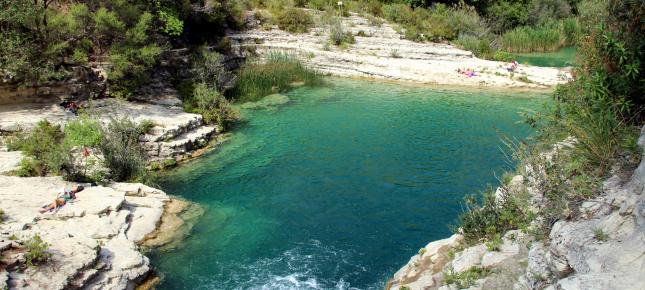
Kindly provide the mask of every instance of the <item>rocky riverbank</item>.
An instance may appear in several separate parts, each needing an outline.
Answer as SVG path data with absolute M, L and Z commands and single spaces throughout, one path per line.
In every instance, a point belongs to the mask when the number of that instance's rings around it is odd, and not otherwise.
M 447 239 L 431 242 L 398 271 L 388 283 L 387 289 L 537 289 L 645 289 L 645 282 L 642 278 L 645 270 L 645 153 L 641 162 L 632 174 L 625 177 L 617 173 L 603 183 L 602 193 L 595 197 L 580 204 L 581 215 L 570 219 L 557 221 L 543 239 L 518 230 L 509 231 L 504 235 L 498 249 L 491 249 L 490 244 L 465 245 L 462 235 L 457 234 Z M 533 207 L 539 210 L 543 202 L 544 167 L 538 168 L 527 168 L 527 176 L 517 175 L 505 186 L 498 188 L 497 197 L 506 193 L 513 195 L 528 193 Z M 548 161 L 559 149 L 575 146 L 573 139 L 556 144 L 552 151 L 542 154 Z M 638 142 L 641 148 L 645 148 L 645 127 Z
M 308 11 L 315 16 L 316 24 L 310 32 L 302 34 L 293 34 L 280 30 L 275 26 L 269 27 L 258 25 L 253 13 L 249 14 L 247 24 L 254 28 L 229 35 L 237 54 L 247 56 L 263 56 L 272 51 L 286 51 L 297 55 L 308 65 L 321 72 L 336 76 L 366 78 L 430 84 L 486 87 L 549 88 L 569 80 L 570 75 L 567 69 L 540 67 L 521 65 L 512 75 L 506 68 L 508 64 L 501 62 L 484 60 L 475 57 L 472 52 L 463 50 L 448 44 L 434 43 L 421 43 L 403 39 L 401 34 L 391 25 L 387 23 L 378 24 L 356 14 L 342 18 L 343 25 L 348 32 L 355 36 L 355 43 L 342 48 L 329 44 L 330 27 L 321 20 L 321 12 L 313 10 Z M 476 76 L 470 77 L 457 73 L 458 68 L 464 69 L 470 68 L 476 71 Z
M 91 186 L 80 192 L 77 199 L 53 213 L 40 214 L 38 210 L 42 205 L 51 202 L 58 191 L 68 184 L 59 177 L 17 177 L 0 175 L 0 195 L 4 217 L 0 227 L 0 289 L 132 289 L 150 275 L 152 269 L 149 261 L 141 251 L 141 247 L 166 245 L 173 242 L 175 232 L 180 232 L 183 222 L 176 217 L 188 209 L 189 203 L 172 199 L 165 192 L 141 184 L 123 183 L 111 183 L 104 186 Z M 26 245 L 37 234 L 50 246 L 45 252 L 52 256 L 45 262 L 29 266 L 25 262 L 29 250 Z

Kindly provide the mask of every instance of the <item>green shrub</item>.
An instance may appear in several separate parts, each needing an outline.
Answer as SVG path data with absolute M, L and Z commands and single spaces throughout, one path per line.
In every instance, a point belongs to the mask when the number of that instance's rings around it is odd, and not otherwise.
M 99 145 L 103 137 L 101 131 L 101 126 L 99 122 L 86 115 L 81 115 L 78 119 L 68 122 L 65 126 L 64 130 L 66 147 L 70 148 L 76 146 L 95 147 Z
M 172 158 L 167 158 L 169 159 L 164 159 L 162 162 L 163 168 L 169 168 L 174 167 L 178 164 L 177 163 L 176 159 Z
M 594 237 L 595 239 L 601 242 L 604 242 L 608 240 L 609 236 L 600 228 L 595 228 L 593 229 Z
M 59 126 L 51 123 L 46 120 L 39 121 L 35 128 L 28 132 L 19 134 L 9 141 L 9 148 L 12 150 L 19 150 L 24 152 L 30 158 L 26 158 L 21 161 L 21 168 L 18 173 L 20 175 L 27 175 L 32 176 L 35 174 L 43 176 L 49 173 L 58 173 L 65 165 L 69 163 L 69 149 L 64 144 L 64 135 Z
M 225 130 L 229 128 L 238 118 L 237 114 L 233 109 L 227 99 L 213 88 L 208 87 L 205 83 L 197 83 L 193 93 L 193 100 L 195 105 L 192 112 L 202 114 L 205 123 L 210 124 L 217 124 Z
M 340 18 L 334 18 L 330 26 L 330 42 L 334 45 L 339 46 L 343 44 L 354 44 L 355 40 L 354 36 L 349 32 L 344 29 Z
M 470 243 L 477 242 L 481 240 L 494 240 L 497 235 L 503 235 L 506 231 L 519 228 L 528 224 L 533 217 L 523 201 L 518 197 L 505 194 L 500 201 L 496 200 L 495 193 L 491 190 L 484 192 L 481 203 L 479 203 L 476 196 L 472 195 L 465 198 L 465 204 L 466 210 L 458 216 L 459 224 L 463 231 L 466 241 Z
M 276 18 L 278 26 L 281 29 L 293 33 L 307 33 L 314 23 L 312 16 L 306 11 L 301 9 L 295 8 L 287 8 L 279 14 Z
M 405 24 L 414 24 L 416 21 L 413 9 L 408 6 L 409 5 L 394 3 L 396 4 L 387 4 L 382 7 L 384 17 L 388 20 L 392 21 L 396 23 Z
M 444 272 L 444 281 L 447 286 L 453 284 L 459 289 L 465 289 L 470 287 L 474 285 L 477 280 L 482 278 L 488 275 L 490 271 L 477 267 L 473 267 L 461 273 L 449 272 Z
M 142 134 L 141 129 L 130 120 L 126 118 L 121 119 L 113 119 L 102 132 L 104 137 L 99 147 L 104 157 L 106 167 L 110 169 L 111 178 L 116 181 L 123 181 L 140 180 L 145 177 L 145 157 L 143 149 L 139 143 L 139 139 Z
M 487 242 L 485 244 L 489 252 L 490 251 L 499 251 L 501 248 L 501 246 L 503 243 L 501 236 L 501 234 L 497 233 Z
M 170 36 L 180 36 L 183 31 L 184 22 L 170 12 L 161 10 L 158 13 L 159 20 L 164 24 L 160 30 Z
M 6 216 L 5 217 L 5 213 L 4 210 L 0 209 L 0 222 L 1 224 L 4 220 Z
M 534 25 L 540 25 L 544 23 L 544 21 L 557 20 L 567 18 L 571 16 L 571 7 L 568 1 L 564 0 L 530 0 L 528 7 L 528 16 L 529 14 L 528 22 Z
M 226 68 L 224 64 L 222 55 L 214 51 L 210 51 L 203 49 L 192 62 L 192 66 L 195 72 L 195 77 L 198 81 L 206 84 L 210 87 L 215 87 L 220 93 L 224 90 L 227 84 L 226 82 L 231 78 L 231 73 Z
M 141 132 L 145 134 L 150 133 L 151 130 L 155 127 L 155 123 L 151 120 L 147 119 L 143 119 L 145 120 L 140 121 L 138 125 L 139 128 Z
M 28 266 L 32 267 L 42 263 L 47 262 L 51 258 L 52 254 L 48 252 L 50 244 L 43 241 L 39 234 L 36 234 L 28 240 L 24 242 L 24 245 L 26 250 L 24 255 L 26 263 Z
M 514 60 L 515 59 L 514 55 L 511 54 L 507 52 L 501 51 L 496 51 L 493 56 L 493 60 L 506 62 L 510 62 Z
M 383 16 L 383 9 L 382 4 L 380 1 L 376 0 L 369 0 L 364 2 L 363 2 L 365 6 L 364 6 L 363 10 L 370 14 L 374 16 L 381 17 Z
M 487 9 L 486 14 L 491 21 L 491 27 L 495 33 L 502 33 L 513 28 L 527 24 L 529 16 L 528 10 L 522 2 L 498 1 Z
M 256 101 L 263 97 L 276 92 L 282 92 L 288 90 L 293 82 L 303 82 L 307 85 L 316 85 L 321 83 L 321 76 L 315 71 L 308 68 L 299 60 L 295 57 L 285 53 L 279 52 L 272 52 L 267 55 L 265 62 L 255 61 L 248 62 L 240 71 L 233 93 L 237 101 L 243 102 Z
M 491 46 L 491 42 L 486 38 L 481 38 L 471 35 L 463 34 L 458 37 L 459 38 L 453 42 L 461 48 L 473 52 L 477 57 L 484 58 L 490 58 L 494 50 Z

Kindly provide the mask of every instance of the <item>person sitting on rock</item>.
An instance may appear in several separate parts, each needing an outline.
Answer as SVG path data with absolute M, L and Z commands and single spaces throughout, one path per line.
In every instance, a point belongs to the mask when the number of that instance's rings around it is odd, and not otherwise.
M 43 213 L 56 209 L 58 207 L 64 206 L 67 202 L 76 198 L 76 194 L 85 188 L 82 186 L 75 186 L 70 189 L 65 188 L 57 194 L 56 199 L 51 203 L 42 207 L 39 211 Z

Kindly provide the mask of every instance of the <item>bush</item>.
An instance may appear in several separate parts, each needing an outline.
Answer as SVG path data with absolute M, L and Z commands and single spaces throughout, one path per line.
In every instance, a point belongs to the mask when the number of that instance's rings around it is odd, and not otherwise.
M 397 4 L 391 4 L 383 5 L 382 9 L 384 17 L 388 20 L 392 21 L 396 23 L 405 24 L 414 24 L 416 21 L 413 9 L 408 6 L 409 5 L 395 3 Z
M 69 149 L 64 144 L 64 135 L 59 126 L 52 124 L 46 120 L 39 121 L 35 128 L 29 132 L 19 134 L 9 141 L 9 146 L 10 150 L 20 150 L 30 158 L 26 158 L 21 161 L 21 168 L 17 174 L 24 176 L 32 176 L 36 174 L 42 176 L 48 173 L 59 173 L 62 168 L 70 162 Z
M 541 25 L 546 21 L 563 19 L 571 16 L 571 8 L 568 1 L 564 0 L 531 0 L 528 6 L 529 16 L 528 23 L 535 25 Z
M 496 51 L 493 56 L 493 60 L 506 62 L 510 62 L 514 60 L 515 58 L 513 55 L 507 52 L 501 51 Z
M 330 42 L 334 45 L 339 46 L 345 44 L 354 44 L 355 40 L 354 36 L 349 32 L 345 31 L 342 24 L 341 19 L 336 17 L 332 21 L 330 25 Z
M 506 194 L 498 201 L 493 191 L 490 190 L 483 193 L 481 205 L 478 201 L 476 196 L 472 195 L 465 198 L 465 205 L 466 209 L 458 218 L 460 227 L 463 229 L 465 240 L 470 243 L 478 242 L 481 240 L 493 240 L 498 235 L 502 235 L 507 231 L 528 225 L 532 216 L 524 203 L 517 197 Z
M 307 33 L 314 23 L 312 16 L 304 10 L 296 8 L 288 8 L 283 10 L 277 17 L 277 23 L 279 28 L 286 31 L 293 33 Z
M 307 85 L 316 85 L 321 83 L 321 76 L 315 71 L 308 68 L 299 60 L 295 57 L 282 52 L 272 52 L 268 54 L 265 62 L 253 61 L 244 65 L 240 71 L 233 93 L 237 101 L 245 102 L 252 101 L 256 101 L 263 97 L 276 92 L 283 92 L 290 88 L 292 83 L 297 82 L 303 82 Z
M 474 285 L 476 281 L 488 275 L 489 271 L 485 269 L 477 267 L 473 267 L 461 273 L 449 272 L 444 272 L 444 281 L 447 286 L 453 284 L 459 289 L 465 289 L 470 287 Z
M 527 24 L 529 16 L 527 9 L 522 2 L 499 1 L 487 9 L 487 16 L 491 21 L 491 27 L 495 33 L 502 33 L 513 28 Z
M 64 130 L 66 147 L 70 148 L 75 146 L 94 147 L 98 146 L 103 138 L 100 123 L 86 115 L 81 115 L 80 118 L 71 121 L 66 124 Z
M 36 234 L 28 240 L 24 242 L 24 244 L 26 251 L 24 255 L 27 265 L 31 267 L 35 266 L 42 263 L 47 262 L 51 258 L 52 254 L 48 252 L 50 244 L 43 241 L 39 234 Z
M 193 93 L 193 99 L 195 106 L 192 111 L 203 115 L 205 123 L 210 124 L 216 124 L 226 131 L 238 118 L 237 113 L 232 108 L 229 101 L 222 95 L 213 88 L 208 87 L 205 83 L 197 83 Z
M 101 133 L 104 137 L 99 147 L 104 157 L 106 167 L 110 169 L 111 178 L 116 181 L 125 181 L 140 180 L 145 177 L 145 157 L 143 149 L 139 143 L 139 139 L 142 134 L 141 128 L 135 125 L 131 120 L 125 118 L 123 119 L 113 119 Z
M 491 46 L 490 41 L 486 38 L 480 38 L 475 36 L 463 34 L 453 43 L 461 48 L 473 52 L 477 57 L 484 58 L 490 58 L 494 50 Z

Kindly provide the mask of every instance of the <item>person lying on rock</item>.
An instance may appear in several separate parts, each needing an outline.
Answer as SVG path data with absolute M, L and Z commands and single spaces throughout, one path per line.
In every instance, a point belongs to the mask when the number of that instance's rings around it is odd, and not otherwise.
M 65 188 L 57 194 L 56 199 L 50 204 L 44 206 L 40 209 L 40 213 L 44 213 L 57 208 L 64 206 L 67 202 L 76 198 L 76 194 L 84 189 L 84 187 L 79 185 L 80 186 L 75 186 L 70 189 Z

